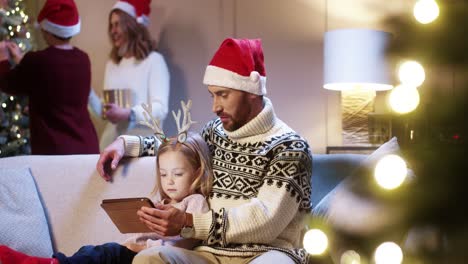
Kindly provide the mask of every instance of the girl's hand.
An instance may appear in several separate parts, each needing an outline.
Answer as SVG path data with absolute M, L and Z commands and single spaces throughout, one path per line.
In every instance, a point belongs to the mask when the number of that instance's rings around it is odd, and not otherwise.
M 117 122 L 129 120 L 130 115 L 131 111 L 130 109 L 120 107 L 117 105 L 113 103 L 109 103 L 104 105 L 104 109 L 103 116 L 106 120 L 107 119 L 114 124 L 119 123 Z
M 24 55 L 22 51 L 16 43 L 12 42 L 7 42 L 6 44 L 9 52 L 13 60 L 16 64 L 19 64 L 21 61 Z

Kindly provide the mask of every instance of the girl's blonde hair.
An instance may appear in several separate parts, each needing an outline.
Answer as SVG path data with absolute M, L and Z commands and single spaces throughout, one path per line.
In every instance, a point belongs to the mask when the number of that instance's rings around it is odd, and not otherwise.
M 120 62 L 123 57 L 123 53 L 129 52 L 138 60 L 143 60 L 149 55 L 151 51 L 157 50 L 155 42 L 151 38 L 150 34 L 147 28 L 143 25 L 138 23 L 136 19 L 119 9 L 115 9 L 110 12 L 109 17 L 108 34 L 112 43 L 111 28 L 111 17 L 114 12 L 119 16 L 120 20 L 120 25 L 121 29 L 127 40 L 124 47 L 121 47 L 120 49 L 113 46 L 110 55 L 111 60 L 116 64 Z M 120 52 L 123 50 L 125 52 Z
M 211 190 L 213 179 L 211 160 L 211 153 L 206 143 L 200 135 L 195 133 L 187 133 L 187 139 L 182 143 L 178 142 L 177 137 L 169 138 L 169 140 L 161 144 L 158 150 L 156 164 L 156 174 L 157 176 L 155 189 L 154 187 L 153 194 L 159 192 L 161 199 L 171 199 L 163 192 L 161 181 L 161 175 L 159 169 L 159 157 L 163 154 L 170 151 L 176 151 L 182 153 L 193 168 L 196 177 L 190 187 L 190 194 L 199 193 L 207 198 Z

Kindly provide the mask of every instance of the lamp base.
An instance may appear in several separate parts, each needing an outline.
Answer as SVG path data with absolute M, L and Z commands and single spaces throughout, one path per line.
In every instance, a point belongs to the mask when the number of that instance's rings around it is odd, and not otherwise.
M 342 127 L 343 145 L 370 145 L 369 136 L 368 115 L 374 111 L 374 101 L 376 94 L 374 90 L 358 88 L 347 90 L 343 90 L 341 94 L 342 116 Z

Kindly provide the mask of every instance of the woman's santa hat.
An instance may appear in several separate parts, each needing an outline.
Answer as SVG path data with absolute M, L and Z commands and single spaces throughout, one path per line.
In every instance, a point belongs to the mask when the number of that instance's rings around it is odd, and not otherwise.
M 151 0 L 118 0 L 120 1 L 116 2 L 112 9 L 118 9 L 123 11 L 132 17 L 136 19 L 137 22 L 146 26 L 150 25 L 149 24 L 150 6 Z
M 42 29 L 55 35 L 64 38 L 68 38 L 73 36 L 79 33 L 81 25 L 77 7 L 73 0 L 47 0 L 44 6 L 40 12 L 38 16 L 38 22 Z
M 239 39 L 227 38 L 221 45 L 213 57 L 206 69 L 203 82 L 206 85 L 212 85 L 225 87 L 243 91 L 259 95 L 266 95 L 266 73 L 264 64 L 264 60 L 261 39 Z

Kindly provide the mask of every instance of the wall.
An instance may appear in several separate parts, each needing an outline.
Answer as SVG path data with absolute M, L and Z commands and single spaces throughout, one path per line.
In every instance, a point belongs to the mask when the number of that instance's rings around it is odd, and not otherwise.
M 386 2 L 388 1 L 368 0 L 353 1 L 353 6 L 341 7 L 347 1 L 333 0 L 325 1 L 299 0 L 293 1 L 271 0 L 199 0 L 195 1 L 183 0 L 159 0 L 152 2 L 152 10 L 150 31 L 155 39 L 159 41 L 160 51 L 165 57 L 170 68 L 171 78 L 170 109 L 177 109 L 180 99 L 193 99 L 192 118 L 198 122 L 197 129 L 215 116 L 211 113 L 211 99 L 202 81 L 204 70 L 212 55 L 225 37 L 262 38 L 266 62 L 268 95 L 273 101 L 278 116 L 309 141 L 315 153 L 324 153 L 327 145 L 339 145 L 341 141 L 340 93 L 322 89 L 323 34 L 326 29 L 345 27 L 371 26 L 375 28 L 380 17 L 375 14 L 383 14 L 398 8 L 395 3 L 391 5 L 371 5 L 371 2 Z M 87 52 L 92 59 L 92 86 L 100 94 L 102 89 L 104 67 L 110 47 L 107 35 L 107 15 L 116 0 L 76 0 L 82 19 L 82 33 L 73 39 L 73 43 Z M 165 125 L 171 135 L 175 132 L 175 126 L 169 117 Z M 94 119 L 99 132 L 102 128 L 102 121 L 98 118 Z M 41 6 L 44 0 L 39 0 L 37 6 Z M 353 12 L 360 15 L 354 17 Z

